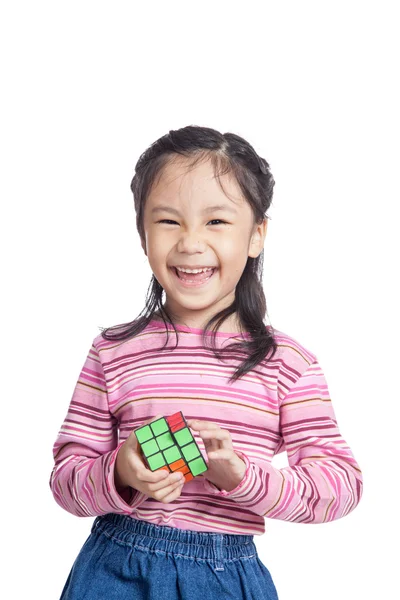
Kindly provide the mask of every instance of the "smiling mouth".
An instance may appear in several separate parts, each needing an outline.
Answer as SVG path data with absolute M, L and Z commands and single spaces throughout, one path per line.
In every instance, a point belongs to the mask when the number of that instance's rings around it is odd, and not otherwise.
M 188 273 L 180 272 L 174 267 L 170 267 L 176 277 L 183 285 L 190 286 L 200 286 L 208 282 L 212 278 L 214 274 L 217 270 L 217 268 L 213 268 L 211 271 L 198 273 Z

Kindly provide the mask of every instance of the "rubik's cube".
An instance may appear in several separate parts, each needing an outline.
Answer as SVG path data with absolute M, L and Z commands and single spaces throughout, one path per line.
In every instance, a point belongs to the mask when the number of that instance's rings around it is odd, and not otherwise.
M 167 417 L 163 417 L 134 431 L 140 445 L 146 462 L 150 470 L 154 471 L 163 469 L 169 472 L 182 472 L 186 482 L 207 470 L 207 466 L 196 442 L 183 416 L 182 411 Z

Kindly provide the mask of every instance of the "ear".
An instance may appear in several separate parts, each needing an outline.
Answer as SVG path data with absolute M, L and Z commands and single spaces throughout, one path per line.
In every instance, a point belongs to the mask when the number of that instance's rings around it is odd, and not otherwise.
M 142 237 L 141 241 L 141 245 L 144 252 L 147 257 L 146 245 L 145 241 Z
M 258 257 L 262 251 L 264 246 L 265 237 L 266 237 L 268 223 L 268 219 L 265 217 L 261 223 L 256 225 L 251 237 L 249 247 L 248 256 L 254 258 Z

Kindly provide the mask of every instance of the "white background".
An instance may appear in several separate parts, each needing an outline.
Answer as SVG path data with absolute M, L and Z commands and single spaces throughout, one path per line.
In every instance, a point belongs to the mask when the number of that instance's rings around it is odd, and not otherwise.
M 396 2 L 201 2 L 49 2 L 3 2 L 0 15 L 1 95 L 2 327 L 3 484 L 1 522 L 3 555 L 2 597 L 56 600 L 94 519 L 74 517 L 57 506 L 47 485 L 53 463 L 52 447 L 91 343 L 102 327 L 133 320 L 143 308 L 151 273 L 139 243 L 130 186 L 136 161 L 149 144 L 169 131 L 193 123 L 244 136 L 270 164 L 276 183 L 265 248 L 264 284 L 270 324 L 290 335 L 317 354 L 326 375 L 340 430 L 364 472 L 364 496 L 355 511 L 339 521 L 314 526 L 267 519 L 265 535 L 256 539 L 260 555 L 273 577 L 281 600 L 391 599 L 397 597 L 398 503 L 399 499 L 397 447 L 399 334 L 398 306 L 399 154 L 399 23 L 395 16 Z M 286 466 L 285 454 L 273 459 L 276 467 Z

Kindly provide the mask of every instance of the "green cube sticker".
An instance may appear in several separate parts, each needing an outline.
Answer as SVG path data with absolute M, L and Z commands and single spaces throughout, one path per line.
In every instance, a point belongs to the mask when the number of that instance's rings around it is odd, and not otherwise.
M 155 436 L 157 436 L 168 431 L 169 430 L 168 425 L 165 419 L 166 418 L 161 418 L 151 424 L 151 428 Z
M 192 433 L 182 417 L 181 422 L 177 425 L 174 419 L 170 421 L 163 417 L 153 422 L 138 428 L 135 433 L 145 460 L 146 464 L 151 471 L 155 471 L 166 466 L 171 471 L 171 465 L 182 459 L 185 461 L 192 475 L 196 476 L 207 471 L 207 465 L 195 440 Z M 172 431 L 176 428 L 180 427 L 179 431 Z
M 193 476 L 199 475 L 200 474 L 207 470 L 207 466 L 203 458 L 200 456 L 188 464 L 189 467 Z
M 181 449 L 186 461 L 189 461 L 196 457 L 200 455 L 200 451 L 195 443 L 192 443 L 182 448 Z
M 159 448 L 156 441 L 153 439 L 141 445 L 142 450 L 146 457 L 147 457 L 159 451 Z
M 140 444 L 141 444 L 147 441 L 153 437 L 152 431 L 151 430 L 149 426 L 148 425 L 138 429 L 135 433 L 138 440 Z
M 175 444 L 172 435 L 168 432 L 158 437 L 157 437 L 157 442 L 159 446 L 160 449 L 163 450 Z
M 175 438 L 178 444 L 181 446 L 193 441 L 193 437 L 190 431 L 186 426 L 185 428 L 175 433 Z
M 168 449 L 163 452 L 165 458 L 168 464 L 170 464 L 181 458 L 181 454 L 176 446 L 172 446 L 172 447 Z
M 155 454 L 147 459 L 149 465 L 151 470 L 155 470 L 165 465 L 165 461 L 161 453 L 157 453 L 159 454 Z

